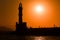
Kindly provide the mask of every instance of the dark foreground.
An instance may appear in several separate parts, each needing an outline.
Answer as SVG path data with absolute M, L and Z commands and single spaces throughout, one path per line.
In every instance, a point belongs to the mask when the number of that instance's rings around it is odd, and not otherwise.
M 60 40 L 60 36 L 22 36 L 10 35 L 0 35 L 0 40 Z
M 30 29 L 18 31 L 16 31 L 17 36 L 18 35 L 32 35 L 39 36 L 44 35 L 42 36 L 46 35 L 51 36 L 52 35 L 56 35 L 60 36 L 60 28 L 33 28 L 35 29 Z
M 2 34 L 7 35 L 5 34 L 10 35 L 15 35 L 24 36 L 28 35 L 26 36 L 32 36 L 30 35 L 35 36 L 52 36 L 52 35 L 56 36 L 60 36 L 60 28 L 33 28 L 35 29 L 30 29 L 18 31 L 5 32 L 0 32 L 1 35 L 4 35 Z
M 0 40 L 37 40 L 39 39 L 37 38 L 44 37 L 43 40 L 45 38 L 47 40 L 60 40 L 60 28 L 42 28 L 40 29 L 30 29 L 23 31 L 25 30 L 23 30 L 19 32 L 15 31 L 11 32 L 0 32 Z M 38 39 L 35 39 L 36 38 Z

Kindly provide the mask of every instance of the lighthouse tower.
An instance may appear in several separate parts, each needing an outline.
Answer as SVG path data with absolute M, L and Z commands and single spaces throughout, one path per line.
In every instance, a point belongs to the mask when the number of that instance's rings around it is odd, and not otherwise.
M 19 20 L 18 24 L 16 21 L 16 32 L 23 32 L 27 29 L 26 22 L 22 22 L 22 15 L 23 17 L 22 12 L 22 3 L 20 2 L 18 10 L 19 10 L 19 15 L 18 13 L 19 18 L 18 22 Z

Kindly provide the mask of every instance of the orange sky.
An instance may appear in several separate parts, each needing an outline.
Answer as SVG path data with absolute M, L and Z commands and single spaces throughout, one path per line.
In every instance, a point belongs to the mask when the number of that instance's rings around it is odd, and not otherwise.
M 60 21 L 58 20 L 60 20 L 60 16 L 58 15 L 60 15 L 59 10 L 59 3 L 57 1 L 51 0 L 44 0 L 46 1 L 42 0 L 44 1 L 38 0 L 39 1 L 31 0 L 33 1 L 29 0 L 30 1 L 24 0 L 26 1 L 22 1 L 23 5 L 23 11 L 24 17 L 23 15 L 24 21 L 26 21 L 28 25 L 29 26 L 38 27 L 39 26 L 43 26 L 41 27 L 47 26 L 45 27 L 49 26 L 53 26 L 53 24 L 56 24 L 58 27 L 60 25 Z M 36 5 L 37 5 L 40 4 L 44 6 L 45 8 L 45 12 L 41 15 L 37 14 L 33 9 L 35 4 Z
M 57 24 L 55 25 L 60 26 L 60 1 L 58 0 L 41 0 L 43 1 L 39 0 L 21 0 L 23 7 L 23 21 L 27 22 L 27 26 L 32 26 L 33 28 L 36 27 L 40 27 L 38 26 L 44 27 L 45 25 L 45 27 L 49 26 L 53 26 L 53 24 Z M 18 12 L 19 0 L 0 0 L 0 26 L 6 26 L 11 28 L 15 28 L 15 24 L 17 20 L 18 22 Z M 34 9 L 33 9 L 35 5 L 39 5 L 37 4 L 41 5 L 40 4 L 44 6 L 45 10 L 45 12 L 43 12 L 43 15 L 38 14 L 40 15 L 38 15 L 35 11 L 34 13 Z

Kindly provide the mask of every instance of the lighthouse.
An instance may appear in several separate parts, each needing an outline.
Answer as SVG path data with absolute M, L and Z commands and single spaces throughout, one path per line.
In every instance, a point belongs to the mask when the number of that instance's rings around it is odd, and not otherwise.
M 17 23 L 16 21 L 16 31 L 17 33 L 21 33 L 25 32 L 27 28 L 26 24 L 27 23 L 22 21 L 22 15 L 23 17 L 22 12 L 22 8 L 23 10 L 22 5 L 22 3 L 20 2 L 18 10 L 19 10 L 18 17 L 19 15 L 18 19 L 19 18 Z

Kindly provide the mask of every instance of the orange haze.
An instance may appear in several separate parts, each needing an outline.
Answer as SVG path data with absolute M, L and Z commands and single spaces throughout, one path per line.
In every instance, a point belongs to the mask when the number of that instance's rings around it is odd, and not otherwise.
M 60 1 L 58 0 L 21 0 L 23 9 L 23 21 L 26 22 L 27 22 L 27 26 L 30 27 L 31 26 L 33 28 L 38 28 L 39 26 L 42 27 L 53 27 L 53 24 L 56 24 L 59 28 L 60 24 Z M 0 26 L 6 26 L 10 28 L 15 29 L 16 28 L 15 24 L 16 26 L 16 22 L 18 22 L 18 13 L 19 9 L 18 11 L 19 3 L 21 1 L 17 0 L 0 0 Z M 43 13 L 40 14 L 39 12 L 39 14 L 34 11 L 35 9 L 33 8 L 37 5 L 41 5 L 45 8 L 44 9 Z M 42 14 L 42 15 L 41 16 L 41 14 Z

